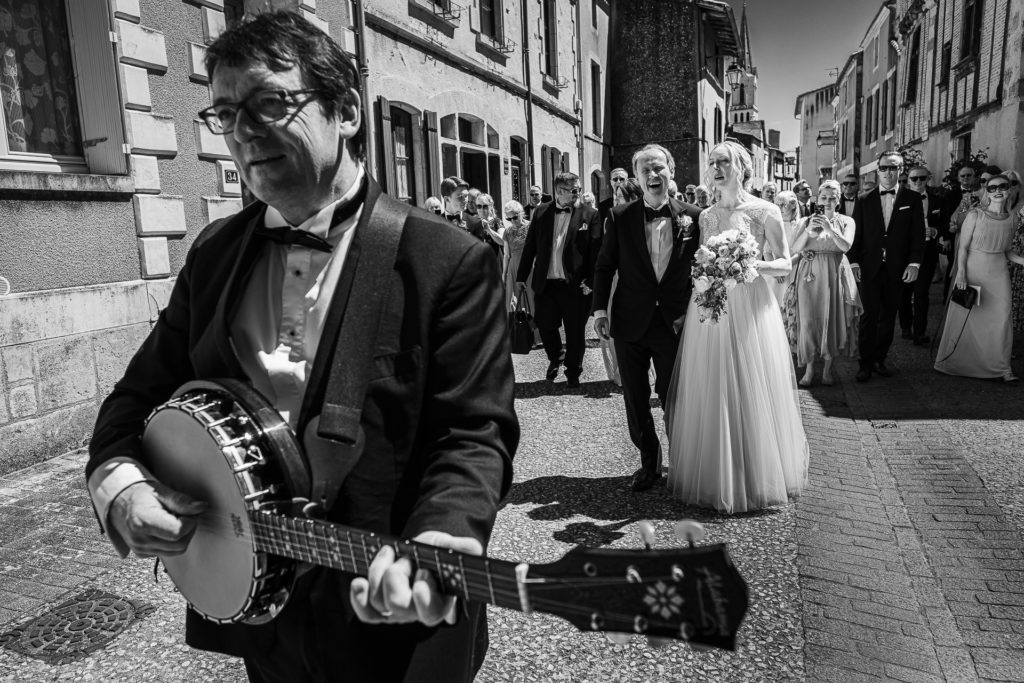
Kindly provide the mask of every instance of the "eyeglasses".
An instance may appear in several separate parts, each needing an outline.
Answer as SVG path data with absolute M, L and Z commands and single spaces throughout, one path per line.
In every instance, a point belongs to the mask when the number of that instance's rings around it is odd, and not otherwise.
M 986 190 L 990 193 L 994 192 L 1007 191 L 1010 187 L 1010 183 L 1000 183 L 998 184 L 990 185 L 986 186 Z
M 573 195 L 578 195 L 582 192 L 580 187 L 570 188 L 562 187 L 558 187 L 555 191 L 560 191 L 567 192 Z
M 895 165 L 878 165 L 878 171 L 885 172 L 891 172 L 899 170 L 901 166 Z
M 539 197 L 542 195 L 539 193 L 530 193 L 530 195 L 528 196 L 535 197 Z
M 478 210 L 483 209 L 490 208 L 490 204 L 482 203 L 476 203 L 475 206 Z
M 233 132 L 236 125 L 239 109 L 244 110 L 249 118 L 257 124 L 264 125 L 275 122 L 297 111 L 322 93 L 319 89 L 303 89 L 299 90 L 266 90 L 257 92 L 241 102 L 216 104 L 197 113 L 212 133 L 218 135 L 225 135 Z M 303 100 L 296 99 L 302 95 L 310 95 Z
M 929 176 L 925 175 L 921 176 L 912 176 L 908 179 L 912 182 L 922 182 L 928 180 Z
M 848 186 L 853 187 L 851 186 L 856 186 L 859 184 L 856 182 L 851 182 L 848 181 L 840 183 L 844 186 Z

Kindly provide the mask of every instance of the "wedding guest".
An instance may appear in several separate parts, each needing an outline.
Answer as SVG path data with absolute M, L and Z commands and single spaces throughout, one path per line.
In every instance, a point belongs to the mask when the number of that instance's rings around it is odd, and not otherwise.
M 918 166 L 911 169 L 908 174 L 909 189 L 920 194 L 926 223 L 924 254 L 917 280 L 913 283 L 904 285 L 899 308 L 899 320 L 903 339 L 908 339 L 918 346 L 927 346 L 932 339 L 926 334 L 928 318 L 930 288 L 938 261 L 939 249 L 938 238 L 941 225 L 942 198 L 937 189 L 929 187 L 926 183 L 932 178 L 928 167 Z
M 811 200 L 812 193 L 809 184 L 806 180 L 800 180 L 794 185 L 793 190 L 799 200 L 800 206 L 800 218 L 806 217 L 813 213 L 813 203 Z
M 581 190 L 579 176 L 570 172 L 561 172 L 554 177 L 555 201 L 543 204 L 535 211 L 517 273 L 517 297 L 524 288 L 531 273 L 536 305 L 535 318 L 549 362 L 545 377 L 552 382 L 557 376 L 559 366 L 564 363 L 567 388 L 579 388 L 585 349 L 585 327 L 590 314 L 594 266 L 601 243 L 601 230 L 596 209 L 575 206 Z M 564 357 L 560 326 L 565 329 Z
M 589 208 L 595 208 L 595 202 L 596 198 L 593 192 L 588 191 L 583 193 L 580 197 L 580 205 Z
M 773 182 L 767 182 L 761 189 L 761 198 L 774 204 L 778 189 L 777 185 Z
M 424 209 L 439 215 L 443 213 L 443 203 L 439 198 L 432 196 L 426 199 L 423 206 Z
M 489 194 L 481 193 L 476 196 L 474 203 L 478 217 L 484 230 L 484 241 L 493 251 L 500 264 L 504 262 L 504 243 L 502 237 L 503 225 L 494 208 L 493 198 Z
M 775 295 L 785 319 L 790 313 L 795 319 L 796 311 L 789 313 L 786 301 L 786 294 L 797 268 L 800 256 L 799 252 L 792 248 L 799 229 L 799 200 L 792 191 L 785 190 L 776 194 L 774 202 L 780 209 L 784 234 L 791 258 L 792 267 L 790 273 L 784 275 L 770 276 L 765 277 L 769 288 Z M 766 260 L 772 260 L 772 255 L 768 254 Z M 791 328 L 788 321 L 787 329 Z
M 1015 171 L 1008 171 L 1005 175 L 1009 178 L 1011 186 L 1007 204 L 1010 208 L 1009 212 L 1015 217 L 1016 226 L 1012 249 L 1017 253 L 1024 253 L 1024 188 L 1021 183 L 1021 176 Z M 1024 268 L 1012 262 L 1010 266 L 1012 303 L 1012 327 L 1014 332 L 1024 331 Z
M 466 213 L 471 216 L 477 216 L 476 200 L 482 191 L 476 188 L 469 188 L 468 198 L 466 204 Z
M 692 204 L 696 205 L 696 184 L 686 184 L 684 191 L 684 197 L 683 201 Z
M 1024 256 L 1011 249 L 1017 224 L 1009 211 L 1010 180 L 1004 173 L 991 176 L 984 188 L 985 196 L 980 205 L 967 213 L 959 242 L 954 287 L 961 291 L 969 286 L 980 288 L 980 304 L 968 309 L 950 300 L 934 369 L 947 374 L 983 378 L 1002 378 L 1004 382 L 1014 382 L 1018 380 L 1010 366 L 1013 336 L 1011 326 L 1011 294 L 1007 260 L 1024 266 Z
M 527 235 L 529 223 L 525 221 L 523 207 L 518 201 L 512 200 L 505 203 L 503 210 L 506 226 L 502 234 L 505 247 L 505 262 L 503 271 L 506 293 L 506 308 L 511 309 L 512 305 L 511 301 L 515 295 L 515 278 L 521 259 Z M 526 293 L 526 299 L 531 312 L 535 310 L 534 305 L 534 295 L 532 286 L 527 282 Z
M 879 155 L 877 171 L 879 186 L 865 195 L 856 203 L 853 217 L 857 227 L 854 240 L 849 251 L 849 259 L 859 286 L 864 310 L 858 339 L 860 368 L 855 377 L 858 382 L 868 381 L 873 373 L 885 378 L 892 374 L 885 361 L 893 339 L 902 285 L 917 280 L 924 249 L 925 224 L 919 195 L 906 189 L 897 189 L 898 174 L 904 164 L 900 152 L 887 151 Z
M 979 174 L 983 167 L 979 169 L 969 166 L 965 166 L 958 171 L 958 177 L 960 184 L 958 191 L 948 198 L 944 206 L 944 214 L 948 214 L 948 220 L 944 215 L 943 222 L 947 241 L 948 263 L 942 298 L 948 298 L 949 287 L 956 269 L 955 259 L 958 253 L 958 243 L 960 228 L 968 211 L 979 205 L 984 191 L 979 182 Z M 956 197 L 956 202 L 950 208 L 952 197 Z
M 619 167 L 612 169 L 610 175 L 610 196 L 598 203 L 599 219 L 603 227 L 609 211 L 615 206 L 615 194 L 618 187 L 626 183 L 628 176 L 626 169 Z
M 839 203 L 835 212 L 848 216 L 852 216 L 854 205 L 858 197 L 859 185 L 858 177 L 854 174 L 847 174 L 844 178 L 841 184 L 843 193 Z
M 467 209 L 470 193 L 469 183 L 456 176 L 450 176 L 441 182 L 441 193 L 445 204 L 442 216 L 451 223 L 475 236 L 480 240 L 486 242 L 484 229 L 478 217 L 474 215 L 469 215 Z
M 552 201 L 552 196 L 542 192 L 541 186 L 536 185 L 530 186 L 529 197 L 529 201 L 528 205 L 524 207 L 524 214 L 527 220 L 532 220 L 533 214 L 537 207 L 543 203 Z
M 695 187 L 695 205 L 699 208 L 704 209 L 709 207 L 712 203 L 711 194 L 708 189 L 704 184 L 702 184 Z
M 803 387 L 811 386 L 814 376 L 814 362 L 823 359 L 822 384 L 829 386 L 835 383 L 832 368 L 834 359 L 842 354 L 851 357 L 856 354 L 858 326 L 863 309 L 852 270 L 845 254 L 852 245 L 856 230 L 854 219 L 835 212 L 841 197 L 840 184 L 833 180 L 825 180 L 820 184 L 817 205 L 823 208 L 823 214 L 816 214 L 799 220 L 798 233 L 792 246 L 793 252 L 802 252 L 794 277 L 794 296 L 791 306 L 796 312 L 795 349 L 798 366 L 805 366 L 805 372 L 799 383 Z

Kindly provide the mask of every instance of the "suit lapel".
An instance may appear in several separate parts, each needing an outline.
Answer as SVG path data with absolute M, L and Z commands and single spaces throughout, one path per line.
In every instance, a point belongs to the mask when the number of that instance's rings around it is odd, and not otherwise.
M 643 270 L 648 273 L 651 279 L 657 282 L 656 274 L 651 259 L 647 243 L 644 206 L 644 199 L 635 200 L 630 206 L 624 218 L 628 218 L 625 222 L 631 232 Z
M 884 235 L 887 229 L 879 191 L 875 188 L 865 199 L 866 206 L 875 216 L 876 224 L 881 227 L 881 234 Z

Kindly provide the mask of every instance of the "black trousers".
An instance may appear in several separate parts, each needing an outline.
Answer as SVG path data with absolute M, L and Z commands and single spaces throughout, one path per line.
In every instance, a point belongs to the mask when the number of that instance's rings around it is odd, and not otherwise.
M 669 384 L 679 343 L 679 338 L 662 316 L 660 309 L 656 307 L 650 324 L 642 337 L 635 341 L 625 341 L 615 338 L 614 344 L 621 381 L 629 431 L 632 442 L 640 451 L 642 469 L 651 473 L 660 473 L 662 464 L 660 443 L 650 406 L 650 387 L 648 371 L 653 359 L 656 374 L 655 389 L 664 411 L 666 404 Z
M 883 264 L 871 280 L 862 280 L 860 284 L 860 292 L 864 309 L 859 329 L 860 367 L 870 369 L 875 362 L 884 362 L 893 340 L 895 324 L 904 283 L 890 275 Z
M 928 318 L 930 288 L 938 262 L 939 250 L 937 240 L 932 239 L 925 242 L 925 250 L 917 280 L 912 283 L 904 283 L 899 306 L 899 320 L 901 329 L 910 331 L 915 338 L 925 336 Z
M 585 349 L 585 330 L 590 311 L 592 295 L 584 295 L 578 285 L 561 280 L 547 280 L 542 291 L 535 293 L 535 321 L 549 362 L 556 363 L 561 356 L 563 346 L 559 326 L 565 329 L 565 374 L 567 378 L 579 378 L 582 371 L 582 365 Z

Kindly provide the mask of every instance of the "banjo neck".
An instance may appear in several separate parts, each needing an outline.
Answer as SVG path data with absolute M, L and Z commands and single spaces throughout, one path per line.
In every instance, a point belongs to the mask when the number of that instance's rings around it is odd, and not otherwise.
M 316 519 L 292 517 L 275 512 L 255 511 L 250 516 L 253 538 L 258 550 L 300 561 L 365 576 L 373 559 L 381 548 L 390 545 L 398 556 L 411 557 L 416 567 L 431 570 L 439 581 L 441 591 L 447 594 L 518 611 L 530 611 L 523 586 L 517 575 L 517 567 L 527 567 L 506 561 L 471 555 L 407 540 L 400 540 Z

